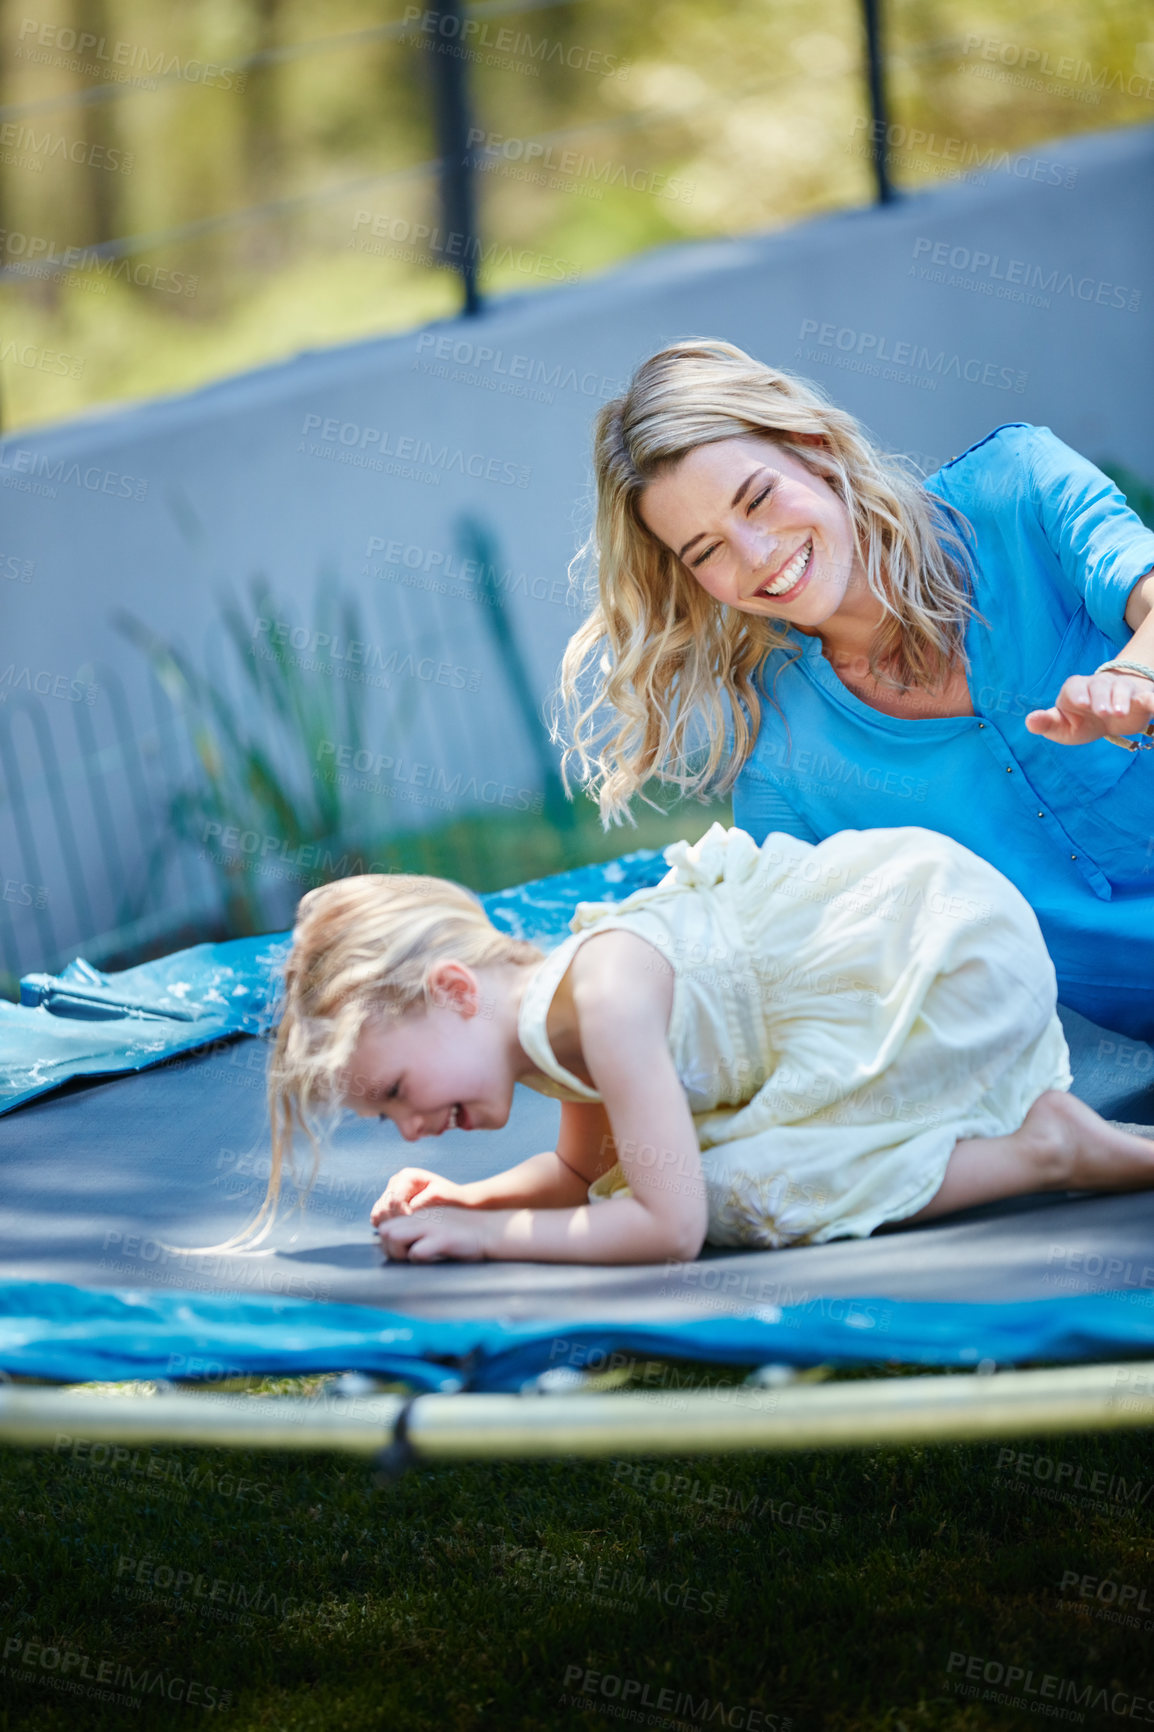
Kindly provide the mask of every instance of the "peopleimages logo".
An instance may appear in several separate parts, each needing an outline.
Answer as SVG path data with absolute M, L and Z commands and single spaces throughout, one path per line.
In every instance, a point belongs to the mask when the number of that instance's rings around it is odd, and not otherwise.
M 471 127 L 468 131 L 465 164 L 483 172 L 504 169 L 505 165 L 523 163 L 527 169 L 555 174 L 563 178 L 547 184 L 565 187 L 565 177 L 571 177 L 573 191 L 583 186 L 598 189 L 597 196 L 607 187 L 620 187 L 688 203 L 694 201 L 695 183 L 657 171 L 629 167 L 625 163 L 599 159 L 569 148 L 555 148 L 553 144 L 535 139 L 515 137 Z
M 410 220 L 388 213 L 359 210 L 355 214 L 349 248 L 375 256 L 385 256 L 423 265 L 451 262 L 457 268 L 464 259 L 472 259 L 491 269 L 509 270 L 554 281 L 576 282 L 580 273 L 574 262 L 527 248 L 517 248 L 495 240 L 483 244 L 476 236 Z M 359 233 L 367 227 L 369 234 Z
M 74 27 L 25 18 L 20 25 L 18 56 L 36 63 L 63 64 L 62 57 L 94 56 L 94 70 L 110 81 L 125 82 L 123 67 L 147 80 L 174 79 L 224 89 L 244 90 L 245 75 L 234 66 L 191 59 L 184 61 L 166 49 L 153 49 L 121 39 L 113 41 L 94 32 L 78 31 Z M 27 46 L 29 38 L 34 38 L 37 50 L 56 50 L 55 56 L 36 53 Z M 157 88 L 154 81 L 147 87 Z
M 430 353 L 438 361 L 453 362 L 456 366 L 476 372 L 490 372 L 509 382 L 545 387 L 550 393 L 548 401 L 557 390 L 566 389 L 600 401 L 621 393 L 627 388 L 627 380 L 558 362 L 550 364 L 535 357 L 451 336 L 421 333 L 415 346 L 419 358 Z
M 963 1679 L 988 1686 L 982 1698 L 1079 1723 L 1086 1717 L 1074 1709 L 1111 1714 L 1149 1725 L 1154 1724 L 1154 1702 L 1123 1689 L 1111 1689 L 1084 1684 L 1060 1675 L 1035 1671 L 1033 1667 L 1005 1662 L 997 1658 L 952 1651 L 947 1662 L 947 1677 L 958 1695 L 977 1696 L 978 1690 L 963 1683 Z M 1074 1704 L 1071 1709 L 1051 1708 L 1043 1704 Z
M 965 37 L 962 51 L 964 60 L 958 70 L 977 71 L 978 67 L 966 67 L 965 59 L 978 59 L 995 64 L 991 75 L 999 75 L 997 67 L 1017 69 L 1016 81 L 1035 88 L 1044 88 L 1043 79 L 1073 88 L 1084 87 L 1084 95 L 1096 102 L 1104 91 L 1115 91 L 1150 100 L 1154 97 L 1154 80 L 1142 73 L 1126 72 L 1066 55 L 1053 62 L 1048 50 L 971 33 Z
M 0 145 L 6 153 L 4 160 L 37 172 L 42 171 L 44 160 L 58 158 L 78 164 L 120 173 L 132 173 L 135 161 L 134 153 L 125 151 L 81 138 L 73 138 L 47 130 L 39 134 L 33 125 L 16 122 L 0 123 Z
M 141 501 L 147 496 L 148 480 L 90 465 L 83 468 L 76 462 L 68 462 L 62 457 L 53 458 L 46 452 L 0 444 L 0 484 L 38 491 L 49 497 L 55 497 L 57 485 L 72 485 L 86 491 Z
M 135 1668 L 131 1663 L 109 1657 L 93 1656 L 67 1646 L 47 1644 L 20 1634 L 4 1639 L 4 1672 L 25 1682 L 52 1682 L 52 1686 L 76 1694 L 107 1695 L 104 1691 L 79 1688 L 82 1680 L 90 1686 L 108 1686 L 138 1693 L 140 1697 L 156 1694 L 166 1699 L 211 1711 L 227 1709 L 232 1693 L 197 1680 L 186 1679 L 162 1667 L 153 1668 L 147 1663 Z M 54 1679 L 43 1678 L 37 1673 L 58 1674 Z M 21 1673 L 14 1670 L 19 1664 L 28 1670 Z M 131 1704 L 139 1708 L 139 1700 Z
M 451 776 L 441 765 L 419 760 L 412 761 L 330 741 L 320 741 L 317 748 L 318 768 L 313 772 L 318 779 L 366 792 L 387 793 L 396 798 L 415 797 L 417 804 L 436 804 L 448 810 L 463 802 L 499 805 L 505 808 L 541 812 L 544 798 L 540 790 L 519 788 L 490 779 L 479 784 L 474 776 L 457 772 Z
M 551 64 L 620 79 L 627 77 L 631 62 L 602 50 L 572 44 L 567 45 L 544 36 L 537 42 L 528 34 L 502 25 L 491 36 L 489 22 L 475 17 L 456 17 L 452 11 L 435 11 L 408 4 L 402 22 L 407 26 L 419 23 L 419 30 L 430 37 L 439 39 L 437 47 L 458 40 L 471 59 L 482 58 L 477 51 L 494 51 L 485 58 L 492 59 L 494 55 L 526 56 L 525 69 L 537 75 L 542 64 Z
M 265 1616 L 285 1617 L 299 1602 L 283 1592 L 279 1594 L 261 1580 L 255 1584 L 238 1582 L 174 1566 L 163 1560 L 147 1555 L 141 1559 L 121 1553 L 117 1561 L 116 1580 L 118 1584 L 126 1574 L 130 1581 L 146 1591 L 168 1594 L 171 1600 L 189 1602 L 204 1601 Z
M 936 384 L 939 379 L 955 378 L 960 381 L 1023 393 L 1027 382 L 1027 372 L 943 350 L 933 351 L 928 345 L 909 340 L 893 341 L 887 334 L 864 331 L 807 318 L 801 322 L 799 342 L 813 337 L 819 347 L 828 350 L 832 358 L 851 355 L 858 364 L 857 370 L 875 372 L 879 363 L 890 363 L 894 369 L 910 369 L 910 378 L 922 373 Z
M 197 293 L 198 276 L 144 262 L 103 254 L 98 247 L 67 246 L 60 252 L 54 239 L 17 230 L 0 229 L 0 251 L 3 255 L 2 275 L 44 275 L 51 269 L 77 275 L 78 282 L 102 292 L 109 280 L 119 280 L 167 293 L 193 297 Z M 9 264 L 10 258 L 21 262 Z M 93 279 L 91 284 L 86 283 L 86 277 Z
M 792 1719 L 756 1705 L 733 1702 L 728 1704 L 705 1693 L 697 1698 L 691 1690 L 678 1689 L 654 1682 L 595 1670 L 583 1664 L 571 1663 L 564 1670 L 562 1702 L 591 1711 L 642 1721 L 641 1708 L 650 1711 L 642 1723 L 669 1726 L 692 1724 L 729 1727 L 736 1732 L 791 1732 Z M 601 1705 L 598 1698 L 621 1706 L 610 1709 Z
M 302 440 L 297 449 L 303 454 L 325 456 L 363 467 L 383 469 L 382 457 L 423 467 L 439 481 L 441 473 L 458 473 L 508 486 L 528 488 L 532 469 L 503 459 L 434 443 L 414 435 L 395 435 L 389 430 L 307 412 L 302 427 Z M 316 440 L 305 442 L 305 435 L 317 434 Z
M 944 269 L 976 279 L 988 279 L 991 291 L 995 284 L 1038 291 L 1044 295 L 1066 295 L 1079 301 L 1136 312 L 1142 299 L 1140 290 L 1088 276 L 1077 278 L 1071 272 L 993 253 L 926 237 L 916 237 L 913 249 L 913 260 L 925 258 L 928 264 L 938 268 L 938 280 L 944 280 Z

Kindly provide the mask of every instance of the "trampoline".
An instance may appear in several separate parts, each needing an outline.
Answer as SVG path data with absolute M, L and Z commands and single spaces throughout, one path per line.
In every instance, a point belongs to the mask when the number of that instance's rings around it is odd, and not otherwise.
M 615 1267 L 533 1263 L 387 1263 L 367 1217 L 390 1172 L 406 1162 L 406 1146 L 392 1124 L 351 1120 L 335 1135 L 303 1213 L 287 1184 L 276 1227 L 257 1252 L 197 1255 L 179 1247 L 220 1243 L 250 1219 L 264 1194 L 269 1155 L 264 1075 L 276 969 L 288 946 L 284 933 L 188 950 L 115 976 L 75 963 L 59 977 L 33 976 L 22 983 L 22 1005 L 0 1007 L 6 1063 L 0 1082 L 0 1166 L 5 1200 L 0 1235 L 0 1372 L 64 1384 L 146 1378 L 174 1384 L 244 1375 L 345 1371 L 402 1381 L 422 1402 L 580 1386 L 593 1373 L 639 1360 L 796 1368 L 888 1362 L 942 1368 L 1018 1366 L 1043 1361 L 1119 1361 L 1080 1383 L 1083 1423 L 1149 1423 L 1150 1392 L 1133 1358 L 1154 1355 L 1154 1193 L 1029 1196 L 861 1239 L 776 1251 L 706 1249 L 695 1262 Z M 648 850 L 483 897 L 493 922 L 548 949 L 562 940 L 578 900 L 617 900 L 665 875 L 664 857 Z M 1077 1093 L 1106 1117 L 1138 1126 L 1154 1126 L 1154 1051 L 1063 1011 Z M 482 1138 L 450 1130 L 438 1141 L 437 1168 L 460 1181 L 482 1176 L 555 1142 L 559 1104 L 521 1087 L 507 1127 Z M 721 1428 L 754 1424 L 759 1448 L 792 1412 L 784 1437 L 810 1435 L 789 1403 L 820 1398 L 862 1442 L 873 1435 L 859 1383 L 731 1398 Z M 875 1393 L 893 1385 L 939 1385 L 956 1418 L 938 1416 L 938 1435 L 967 1435 L 962 1386 L 980 1384 L 1014 1404 L 1006 1375 L 995 1378 L 888 1379 Z M 33 1392 L 10 1383 L 0 1393 L 0 1436 L 29 1441 L 50 1436 L 49 1419 L 31 1419 Z M 412 1416 L 401 1397 L 368 1397 L 360 1435 L 380 1439 Z M 648 1395 L 599 1395 L 543 1405 L 579 1431 L 579 1401 L 606 1415 L 614 1402 L 645 1405 Z M 169 1438 L 186 1435 L 188 1394 L 145 1401 L 154 1428 L 169 1411 Z M 1068 1424 L 1074 1371 L 1022 1374 L 1054 1378 Z M 66 1395 L 36 1392 L 58 1432 Z M 117 1401 L 119 1435 L 137 1435 L 127 1401 Z M 329 1420 L 347 1437 L 358 1431 L 347 1406 Z M 212 1397 L 218 1420 L 242 1397 Z M 1048 1422 L 1019 1404 L 1015 1424 Z M 656 1448 L 651 1419 L 629 1421 Z M 300 1447 L 300 1415 L 283 1432 Z

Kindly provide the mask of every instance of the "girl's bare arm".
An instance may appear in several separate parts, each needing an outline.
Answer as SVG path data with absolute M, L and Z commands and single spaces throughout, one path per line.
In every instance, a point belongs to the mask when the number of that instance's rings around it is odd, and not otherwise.
M 612 1166 L 616 1158 L 608 1115 L 601 1104 L 563 1102 L 556 1150 L 544 1152 L 489 1178 L 462 1186 L 467 1205 L 486 1209 L 534 1205 L 543 1208 L 567 1207 L 586 1200 L 589 1184 Z
M 645 940 L 616 928 L 588 939 L 575 958 L 573 994 L 585 1064 L 602 1099 L 611 1129 L 612 1145 L 596 1157 L 607 1168 L 614 1154 L 620 1161 L 633 1196 L 571 1207 L 502 1207 L 490 1202 L 475 1216 L 453 1207 L 425 1210 L 385 1226 L 383 1234 L 389 1255 L 425 1260 L 445 1256 L 620 1264 L 695 1258 L 703 1244 L 708 1216 L 696 1129 L 669 1050 L 666 1032 L 672 1000 L 673 971 Z
M 705 1188 L 695 1127 L 662 1030 L 654 1040 L 621 1003 L 600 1005 L 597 1036 L 592 1042 L 581 1036 L 586 1064 L 606 1104 L 613 1127 L 618 1158 L 633 1195 L 570 1208 L 501 1210 L 489 1214 L 481 1254 L 488 1258 L 612 1264 L 635 1264 L 696 1258 L 704 1241 L 707 1219 Z

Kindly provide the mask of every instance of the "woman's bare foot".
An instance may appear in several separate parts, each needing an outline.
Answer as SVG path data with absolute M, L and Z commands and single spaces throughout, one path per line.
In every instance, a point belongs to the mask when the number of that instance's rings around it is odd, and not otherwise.
M 1145 1127 L 1126 1128 L 1106 1120 L 1071 1093 L 1053 1090 L 1041 1094 L 1012 1140 L 1037 1168 L 1040 1183 L 1047 1189 L 1129 1190 L 1154 1185 L 1154 1126 L 1148 1137 L 1136 1133 Z

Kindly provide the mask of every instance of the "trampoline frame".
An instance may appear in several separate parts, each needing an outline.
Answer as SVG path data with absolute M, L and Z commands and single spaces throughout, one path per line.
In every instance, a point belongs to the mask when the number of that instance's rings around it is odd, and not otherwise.
M 161 1444 L 294 1451 L 320 1450 L 378 1458 L 379 1466 L 394 1473 L 411 1464 L 491 1459 L 715 1454 L 738 1451 L 783 1452 L 961 1443 L 1037 1434 L 1139 1428 L 1154 1425 L 1154 1360 L 1001 1372 L 907 1376 L 769 1389 L 745 1385 L 665 1396 L 660 1393 L 456 1394 L 379 1395 L 331 1398 L 261 1397 L 215 1392 L 117 1396 L 7 1384 L 0 1388 L 0 1442 L 12 1445 L 124 1449 Z

